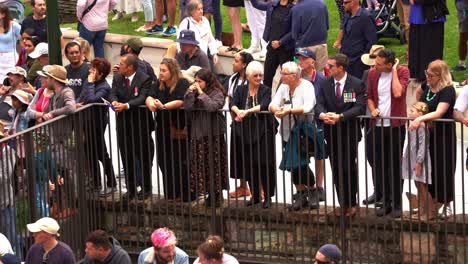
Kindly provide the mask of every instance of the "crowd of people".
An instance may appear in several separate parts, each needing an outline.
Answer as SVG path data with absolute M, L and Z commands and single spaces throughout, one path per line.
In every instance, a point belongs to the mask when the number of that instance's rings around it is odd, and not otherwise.
M 78 262 L 85 264 L 132 264 L 130 256 L 115 238 L 103 230 L 94 230 L 88 234 L 85 243 L 85 255 L 82 260 L 76 259 L 74 252 L 67 244 L 60 240 L 60 226 L 54 218 L 44 217 L 33 223 L 27 224 L 27 228 L 34 239 L 34 243 L 28 251 L 24 263 L 29 264 L 59 263 L 64 264 L 74 264 Z M 150 237 L 152 246 L 139 252 L 137 264 L 189 264 L 189 256 L 185 251 L 177 246 L 178 242 L 175 233 L 167 227 L 162 227 L 154 230 Z M 223 239 L 217 235 L 209 235 L 197 248 L 196 252 L 197 256 L 193 264 L 240 264 L 237 259 L 225 252 L 225 245 Z M 317 250 L 313 263 L 329 263 L 338 264 L 342 258 L 341 250 L 335 244 L 325 244 Z M 0 264 L 20 264 L 20 260 L 15 254 L 8 239 L 0 232 Z
M 0 78 L 4 78 L 0 93 L 0 118 L 7 136 L 59 116 L 72 114 L 87 104 L 107 102 L 116 115 L 117 144 L 120 153 L 127 192 L 121 197 L 124 203 L 151 198 L 153 186 L 152 177 L 154 154 L 162 176 L 165 199 L 188 202 L 204 197 L 206 206 L 223 206 L 222 191 L 228 189 L 228 176 L 240 180 L 240 185 L 229 195 L 234 198 L 252 196 L 245 206 L 270 208 L 277 188 L 276 168 L 290 172 L 295 189 L 290 210 L 317 209 L 326 198 L 324 184 L 325 160 L 329 159 L 335 188 L 341 208 L 336 208 L 334 215 L 350 217 L 359 213 L 357 148 L 364 132 L 367 160 L 372 168 L 374 192 L 362 202 L 377 205 L 376 216 L 402 217 L 402 179 L 415 180 L 419 197 L 426 202 L 415 217 L 428 219 L 450 216 L 455 193 L 456 138 L 454 122 L 431 122 L 440 118 L 456 120 L 468 124 L 463 115 L 468 101 L 468 92 L 464 91 L 457 101 L 449 66 L 442 59 L 446 7 L 435 2 L 431 12 L 417 0 L 397 2 L 409 10 L 408 67 L 402 64 L 392 50 L 376 44 L 377 36 L 373 18 L 358 0 L 336 1 L 344 10 L 340 31 L 334 46 L 341 50 L 337 55 L 327 56 L 328 10 L 323 1 L 247 1 L 251 20 L 262 20 L 257 10 L 262 10 L 265 22 L 250 23 L 254 46 L 242 51 L 238 33 L 234 32 L 232 75 L 223 83 L 211 70 L 218 62 L 219 32 L 212 34 L 208 18 L 219 16 L 219 2 L 197 0 L 183 1 L 185 16 L 175 30 L 175 0 L 167 0 L 168 26 L 164 32 L 162 26 L 164 1 L 160 0 L 142 7 L 152 8 L 145 17 L 147 33 L 177 34 L 176 44 L 161 61 L 158 74 L 140 54 L 144 46 L 140 38 L 132 38 L 122 45 L 119 64 L 112 66 L 105 57 L 102 47 L 107 26 L 107 12 L 114 7 L 115 1 L 78 1 L 81 37 L 62 46 L 69 65 L 49 65 L 45 9 L 44 0 L 32 0 L 33 14 L 25 19 L 20 27 L 1 4 L 0 38 L 6 37 L 11 41 L 0 44 L 6 62 L 0 68 Z M 103 195 L 116 192 L 118 184 L 105 139 L 105 132 L 109 122 L 109 110 L 96 107 L 84 135 L 92 188 Z M 57 185 L 74 182 L 61 175 L 64 170 L 77 170 L 58 163 L 56 152 L 67 152 L 60 143 L 69 136 L 62 127 L 52 127 L 51 143 L 36 144 L 35 164 L 37 208 L 40 216 L 50 216 L 52 209 L 47 198 Z M 0 196 L 1 223 L 14 223 L 14 196 L 23 188 L 25 153 L 23 139 L 17 138 L 13 144 L 2 145 L 2 150 L 16 154 L 1 156 L 3 166 L 11 169 L 0 172 L 0 179 L 10 191 L 8 197 Z M 223 247 L 219 238 L 213 237 L 204 242 L 217 244 L 199 247 L 201 264 L 208 257 L 223 263 L 225 255 L 208 250 Z M 418 83 L 417 100 L 407 115 L 407 88 L 411 77 Z M 235 19 L 244 2 L 226 1 L 231 19 Z M 102 258 L 116 244 L 112 242 L 89 250 Z M 230 142 L 227 137 L 227 120 L 221 109 L 230 110 L 232 121 Z M 277 162 L 275 135 L 281 134 L 282 154 Z M 265 65 L 253 60 L 254 50 L 265 54 Z M 367 112 L 373 119 L 362 126 L 357 117 Z M 49 221 L 50 238 L 54 238 L 59 228 Z M 92 245 L 107 235 L 98 232 L 91 236 Z M 280 66 L 279 87 L 272 87 L 276 70 Z M 10 239 L 16 237 L 14 227 L 2 230 Z M 178 255 L 172 243 L 173 249 L 160 251 L 163 256 Z M 158 255 L 150 249 L 140 263 Z M 459 19 L 461 36 L 468 20 Z M 21 43 L 20 56 L 16 55 L 16 40 Z M 100 162 L 104 167 L 105 181 L 101 181 Z M 315 171 L 309 164 L 312 156 L 315 162 Z M 407 117 L 414 119 L 409 123 L 399 118 Z M 232 20 L 233 29 L 242 28 Z M 94 49 L 94 60 L 90 55 L 91 45 Z M 112 73 L 112 84 L 105 79 Z M 439 166 L 440 160 L 452 161 Z

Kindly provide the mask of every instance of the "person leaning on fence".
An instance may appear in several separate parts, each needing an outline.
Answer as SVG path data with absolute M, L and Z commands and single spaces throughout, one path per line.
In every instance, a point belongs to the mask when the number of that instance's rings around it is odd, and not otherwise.
M 86 250 L 85 248 L 86 255 L 84 259 L 83 264 L 132 264 L 131 260 L 127 252 L 121 247 L 119 242 L 114 238 L 108 235 L 105 231 L 101 230 L 95 230 L 89 234 L 86 240 Z
M 341 251 L 336 245 L 332 244 L 326 244 L 322 246 L 321 246 L 317 252 L 316 252 L 314 264 L 320 264 L 324 263 L 333 264 L 337 264 L 341 261 L 342 257 L 342 253 Z
M 375 65 L 368 73 L 367 105 L 373 118 L 379 118 L 376 120 L 372 120 L 371 125 L 373 132 L 371 141 L 374 160 L 375 169 L 373 171 L 375 174 L 375 190 L 376 200 L 383 200 L 383 206 L 376 211 L 376 215 L 380 217 L 391 213 L 391 216 L 395 218 L 401 217 L 401 210 L 402 208 L 401 197 L 402 186 L 401 181 L 401 164 L 400 159 L 405 138 L 405 120 L 390 119 L 390 117 L 406 117 L 406 90 L 409 80 L 409 71 L 406 67 L 399 65 L 399 61 L 395 57 L 395 53 L 388 49 L 383 49 L 378 52 L 375 61 Z
M 468 127 L 468 117 L 465 117 L 465 112 L 468 107 L 468 85 L 465 85 L 461 93 L 458 97 L 455 103 L 453 117 L 455 120 L 461 123 L 466 127 Z M 466 165 L 465 164 L 467 171 L 468 169 L 468 156 L 467 154 Z
M 233 98 L 234 94 L 238 87 L 249 84 L 247 82 L 246 69 L 249 63 L 253 61 L 253 57 L 250 53 L 246 53 L 244 50 L 234 55 L 234 60 L 232 63 L 232 68 L 233 74 L 229 78 L 224 84 L 225 90 L 227 91 L 227 95 L 228 107 Z M 251 195 L 249 188 L 245 180 L 241 175 L 237 175 L 233 170 L 234 166 L 231 166 L 230 177 L 234 179 L 240 179 L 240 186 L 233 191 L 228 195 L 232 198 L 247 196 Z M 234 138 L 231 136 L 231 145 Z M 233 154 L 229 157 L 233 158 Z
M 440 217 L 449 217 L 452 213 L 450 203 L 454 201 L 455 193 L 456 148 L 456 130 L 454 122 L 443 122 L 433 121 L 429 127 L 429 147 L 431 159 L 431 180 L 432 184 L 428 187 L 434 201 L 436 213 L 443 207 Z M 418 128 L 420 123 L 432 121 L 439 118 L 448 119 L 452 119 L 456 95 L 455 90 L 453 86 L 452 79 L 447 63 L 441 60 L 436 60 L 430 63 L 425 73 L 427 81 L 423 83 L 417 89 L 416 94 L 419 100 L 428 105 L 428 113 L 417 118 L 410 123 L 409 129 L 414 130 Z M 440 160 L 445 164 L 441 167 Z
M 251 200 L 247 202 L 246 206 L 251 206 L 261 202 L 261 188 L 264 192 L 265 198 L 262 205 L 262 209 L 270 208 L 276 187 L 275 137 L 277 130 L 277 121 L 271 114 L 260 114 L 256 112 L 267 111 L 271 100 L 271 89 L 265 85 L 261 83 L 263 78 L 263 66 L 260 62 L 254 61 L 247 66 L 246 72 L 248 84 L 239 86 L 234 93 L 234 97 L 230 105 L 234 120 L 232 127 L 231 162 L 231 173 L 238 175 L 247 181 L 251 187 L 253 192 Z
M 143 108 L 138 107 L 144 104 L 148 92 L 151 87 L 151 81 L 148 75 L 142 72 L 138 71 L 138 58 L 132 54 L 128 54 L 120 57 L 119 69 L 119 73 L 113 76 L 112 87 L 109 98 L 113 108 L 117 114 L 116 121 L 118 147 L 120 151 L 123 162 L 122 162 L 126 177 L 126 184 L 128 192 L 123 195 L 122 199 L 125 203 L 137 197 L 143 200 L 151 196 L 152 192 L 152 163 L 154 155 L 154 143 L 150 133 L 154 128 L 153 120 L 150 112 Z M 141 190 L 137 193 L 137 188 L 139 184 L 137 171 L 141 172 Z M 140 170 L 136 169 L 139 165 Z
M 189 195 L 188 166 L 188 145 L 186 118 L 185 111 L 181 109 L 183 102 L 184 96 L 190 84 L 188 80 L 182 77 L 182 74 L 175 59 L 164 58 L 159 66 L 159 81 L 154 83 L 148 93 L 145 103 L 151 112 L 156 112 L 155 116 L 156 128 L 156 141 L 157 161 L 162 173 L 165 199 L 177 199 L 186 202 L 195 200 L 195 197 Z
M 227 188 L 228 173 L 227 172 L 227 147 L 225 138 L 226 126 L 226 120 L 224 115 L 220 112 L 225 102 L 225 91 L 212 72 L 206 69 L 200 69 L 195 76 L 195 83 L 190 86 L 184 97 L 184 108 L 189 111 L 189 119 L 191 123 L 191 128 L 189 132 L 190 138 L 190 191 L 195 195 L 202 195 L 209 194 L 206 198 L 205 205 L 209 206 L 213 205 L 217 207 L 221 206 L 223 201 L 222 190 Z
M 321 91 L 320 87 L 320 83 L 326 78 L 321 72 L 316 69 L 316 55 L 311 48 L 300 48 L 296 50 L 296 55 L 298 59 L 298 64 L 301 69 L 301 74 L 302 78 L 312 83 L 314 87 L 315 97 L 317 98 Z M 325 201 L 324 181 L 325 165 L 325 155 L 324 159 L 315 159 L 315 163 L 316 187 L 313 191 L 312 196 L 312 200 Z M 316 120 L 317 132 L 323 136 L 323 124 L 320 119 Z M 323 140 L 321 142 L 317 142 L 317 144 L 325 146 L 326 142 L 325 143 L 322 136 L 319 137 Z
M 34 244 L 30 248 L 25 259 L 25 264 L 41 264 L 45 263 L 52 264 L 75 264 L 75 257 L 70 247 L 63 242 L 58 240 L 60 227 L 56 220 L 47 216 L 36 221 L 35 223 L 27 224 L 27 228 L 34 238 Z
M 316 145 L 320 147 L 315 137 L 317 133 L 312 114 L 316 101 L 313 84 L 301 78 L 301 73 L 299 67 L 295 62 L 287 62 L 282 65 L 281 78 L 282 82 L 272 100 L 269 106 L 269 111 L 273 113 L 277 118 L 281 119 L 281 124 L 279 128 L 283 143 L 283 151 L 280 169 L 290 171 L 297 191 L 293 196 L 293 203 L 290 209 L 296 211 L 308 207 L 318 209 L 318 202 L 309 198 L 314 188 L 315 181 L 313 172 L 309 169 L 309 153 L 307 148 Z M 302 141 L 298 142 L 302 134 L 303 136 Z M 307 146 L 300 149 L 299 145 Z M 319 156 L 324 154 L 322 151 Z
M 31 117 L 29 118 L 36 120 L 35 123 L 36 125 L 42 122 L 42 116 L 46 113 L 51 100 L 56 92 L 49 88 L 47 82 L 48 77 L 45 73 L 50 66 L 46 64 L 41 71 L 36 71 L 40 79 L 41 85 L 34 96 L 27 110 L 27 114 Z
M 88 127 L 84 127 L 86 145 L 85 149 L 93 178 L 96 191 L 100 191 L 100 195 L 106 195 L 116 191 L 117 184 L 111 159 L 105 143 L 105 131 L 109 121 L 109 112 L 107 107 L 96 107 L 90 110 L 90 114 L 87 118 Z M 98 103 L 102 103 L 104 99 L 110 101 L 109 97 L 111 88 L 106 79 L 111 69 L 111 65 L 106 59 L 100 58 L 96 58 L 91 63 L 87 79 L 84 82 L 80 97 L 80 101 L 77 105 L 77 108 L 87 104 Z M 101 190 L 102 185 L 101 180 L 101 173 L 99 161 L 103 163 L 104 172 L 106 176 L 106 184 L 103 190 Z
M 195 38 L 195 32 L 191 30 L 181 30 L 178 38 L 174 41 L 180 43 L 180 49 L 175 56 L 175 58 L 180 66 L 181 70 L 186 70 L 193 66 L 198 66 L 206 69 L 210 69 L 210 63 L 207 55 L 204 51 L 200 49 L 199 43 Z
M 187 254 L 180 248 L 176 247 L 177 241 L 176 237 L 173 231 L 165 227 L 159 228 L 154 231 L 151 236 L 152 247 L 146 249 L 139 254 L 138 260 L 137 264 L 151 264 L 155 263 L 162 264 L 189 264 L 189 258 Z
M 346 55 L 342 54 L 338 54 L 329 58 L 327 65 L 330 70 L 330 77 L 324 80 L 320 85 L 322 93 L 320 93 L 317 99 L 317 105 L 315 109 L 316 115 L 324 122 L 326 145 L 332 170 L 333 180 L 336 190 L 341 208 L 336 208 L 334 212 L 335 216 L 354 216 L 359 210 L 357 199 L 358 182 L 357 159 L 357 144 L 362 138 L 360 124 L 356 117 L 365 113 L 365 91 L 362 81 L 347 73 L 348 59 Z
M 224 242 L 222 238 L 214 235 L 210 235 L 197 249 L 197 253 L 198 257 L 194 262 L 194 264 L 207 264 L 205 263 L 214 264 L 239 264 L 238 260 L 234 257 L 224 252 L 225 251 L 224 246 Z
M 429 132 L 425 123 L 421 122 L 417 128 L 408 132 L 408 136 L 405 141 L 403 149 L 403 154 L 401 159 L 402 167 L 402 179 L 414 180 L 420 200 L 419 202 L 421 210 L 417 214 L 410 216 L 414 219 L 419 219 L 425 221 L 433 219 L 434 215 L 434 207 L 433 200 L 430 193 L 428 191 L 428 185 L 432 184 L 431 179 L 431 160 L 429 148 Z M 414 119 L 428 113 L 428 104 L 422 102 L 416 102 L 411 108 L 408 114 L 410 118 Z
M 62 66 L 58 65 L 52 65 L 44 72 L 48 77 L 48 88 L 55 92 L 54 96 L 49 104 L 48 112 L 41 117 L 46 121 L 58 116 L 62 115 L 66 115 L 73 114 L 76 110 L 76 105 L 74 92 L 71 88 L 67 86 L 68 82 L 66 76 L 67 78 L 67 73 L 66 69 Z

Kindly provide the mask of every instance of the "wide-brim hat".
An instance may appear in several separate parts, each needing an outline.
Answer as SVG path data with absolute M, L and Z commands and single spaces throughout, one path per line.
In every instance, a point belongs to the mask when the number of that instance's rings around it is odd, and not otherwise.
M 385 46 L 381 45 L 372 45 L 372 46 L 369 53 L 361 55 L 361 61 L 366 65 L 370 66 L 374 66 L 375 64 L 375 60 L 379 51 L 385 49 Z
M 32 98 L 31 97 L 27 92 L 17 89 L 19 90 L 14 91 L 11 95 L 11 96 L 16 98 L 17 99 L 22 103 L 26 105 L 29 105 Z
M 194 31 L 185 29 L 186 30 L 182 30 L 179 34 L 179 36 L 175 41 L 182 44 L 186 44 L 199 45 L 199 42 L 196 40 Z
M 59 65 L 50 65 L 44 73 L 46 75 L 66 85 L 67 84 L 68 84 L 67 76 L 67 72 L 65 68 L 63 66 Z

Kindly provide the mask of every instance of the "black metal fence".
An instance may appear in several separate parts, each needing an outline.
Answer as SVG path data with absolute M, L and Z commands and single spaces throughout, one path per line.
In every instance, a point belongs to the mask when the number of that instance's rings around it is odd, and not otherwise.
M 135 255 L 151 245 L 149 237 L 154 228 L 166 226 L 174 230 L 178 238 L 178 246 L 194 257 L 197 247 L 208 234 L 220 234 L 226 241 L 226 251 L 242 261 L 256 261 L 260 263 L 311 263 L 317 249 L 324 243 L 338 243 L 348 263 L 468 263 L 465 209 L 465 151 L 463 127 L 456 128 L 454 121 L 445 120 L 429 123 L 420 129 L 408 130 L 409 121 L 404 119 L 374 120 L 364 117 L 331 126 L 311 121 L 313 116 L 284 117 L 282 125 L 269 113 L 252 114 L 241 122 L 233 121 L 228 111 L 210 112 L 176 110 L 152 113 L 143 107 L 123 114 L 108 113 L 108 108 L 101 105 L 90 105 L 80 109 L 76 114 L 55 119 L 1 140 L 0 193 L 0 231 L 10 239 L 16 252 L 24 257 L 33 240 L 26 230 L 26 224 L 46 215 L 56 218 L 61 225 L 60 238 L 71 246 L 78 259 L 83 258 L 86 234 L 95 229 L 105 229 L 121 242 L 123 248 Z M 250 195 L 239 197 L 231 194 L 243 180 L 249 185 Z M 419 161 L 418 170 L 411 166 Z M 377 201 L 370 199 L 373 192 Z

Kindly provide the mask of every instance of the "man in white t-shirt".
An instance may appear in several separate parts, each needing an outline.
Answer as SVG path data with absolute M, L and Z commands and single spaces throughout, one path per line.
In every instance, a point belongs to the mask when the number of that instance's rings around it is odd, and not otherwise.
M 376 216 L 383 216 L 389 214 L 395 218 L 401 217 L 401 159 L 403 146 L 405 138 L 405 120 L 389 119 L 391 117 L 406 117 L 406 90 L 409 78 L 409 70 L 405 67 L 399 65 L 394 52 L 388 49 L 383 49 L 378 52 L 375 61 L 375 66 L 369 71 L 368 78 L 368 97 L 367 104 L 372 117 L 377 119 L 370 124 L 373 129 L 373 134 L 371 140 L 374 158 L 375 197 L 373 202 L 379 201 L 383 200 L 383 206 L 376 211 Z M 368 204 L 372 199 L 367 199 Z

